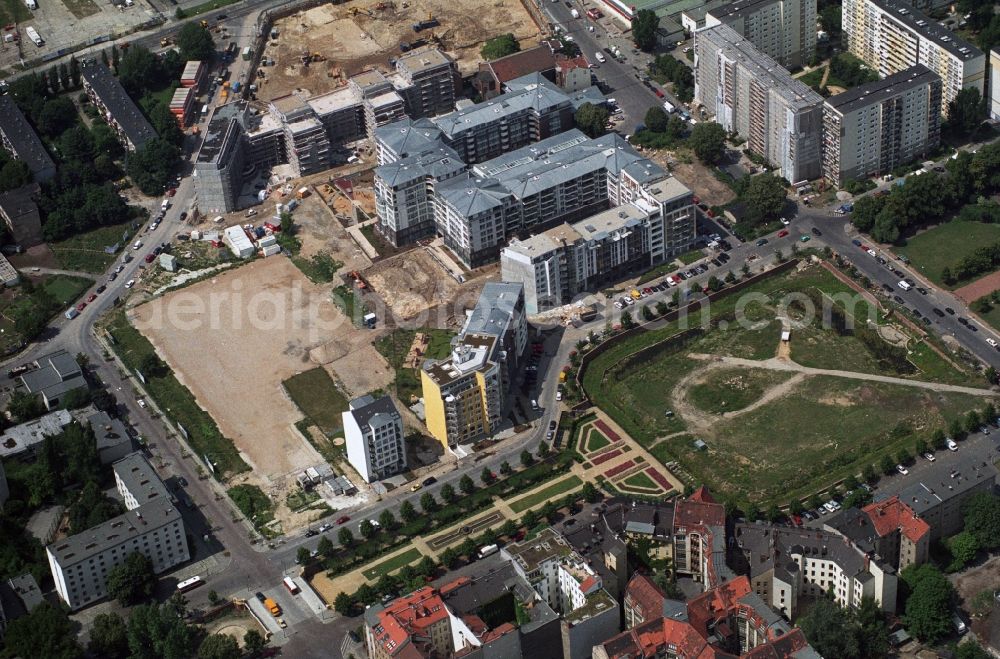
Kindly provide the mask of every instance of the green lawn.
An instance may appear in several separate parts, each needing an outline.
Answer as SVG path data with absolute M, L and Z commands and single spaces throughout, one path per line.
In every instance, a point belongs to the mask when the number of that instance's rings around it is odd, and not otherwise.
M 57 259 L 61 269 L 100 274 L 106 271 L 123 247 L 127 246 L 132 233 L 129 222 L 99 228 L 72 237 L 60 242 L 50 243 L 50 247 Z M 120 248 L 113 254 L 105 253 L 104 248 L 116 245 Z
M 655 483 L 650 477 L 643 472 L 639 472 L 630 476 L 619 483 L 619 486 L 623 485 L 639 489 L 656 490 L 661 490 L 660 486 Z
M 700 249 L 694 249 L 676 256 L 676 260 L 679 260 L 686 265 L 693 263 L 705 257 L 705 252 Z
M 217 476 L 223 479 L 238 473 L 249 470 L 249 466 L 243 461 L 231 440 L 223 436 L 211 416 L 198 405 L 194 397 L 187 388 L 180 384 L 169 370 L 160 377 L 147 376 L 145 387 L 161 409 L 170 410 L 170 417 L 181 423 L 188 433 L 188 440 L 200 463 L 205 455 L 214 463 Z M 155 354 L 152 344 L 128 322 L 122 310 L 111 315 L 106 328 L 112 339 L 112 347 L 128 367 L 135 369 L 147 355 Z
M 797 78 L 802 83 L 812 88 L 817 88 L 822 80 L 826 67 L 820 67 L 813 70 L 808 73 Z
M 763 369 L 725 368 L 711 373 L 705 381 L 689 388 L 688 393 L 688 400 L 703 411 L 718 414 L 740 410 L 758 400 L 765 391 L 791 378 L 793 373 Z
M 897 251 L 907 256 L 915 267 L 925 276 L 943 288 L 953 288 L 944 285 L 941 279 L 941 272 L 944 267 L 952 267 L 979 247 L 1000 241 L 1000 225 L 952 221 L 923 232 L 908 240 L 906 246 Z M 970 282 L 959 282 L 958 287 Z
M 438 359 L 448 356 L 451 349 L 451 340 L 455 335 L 454 331 L 432 328 L 422 328 L 418 330 L 395 329 L 375 342 L 375 347 L 395 371 L 396 396 L 405 403 L 411 400 L 411 396 L 421 396 L 421 386 L 419 373 L 417 369 L 404 368 L 403 364 L 417 332 L 429 335 L 429 341 L 423 358 Z
M 286 379 L 283 385 L 291 398 L 307 418 L 328 436 L 342 428 L 342 413 L 349 408 L 349 401 L 341 394 L 333 380 L 323 367 L 317 367 Z
M 93 285 L 93 281 L 79 277 L 74 277 L 63 275 L 54 275 L 45 279 L 43 286 L 47 292 L 57 300 L 62 305 L 69 305 L 77 300 L 89 287 Z
M 516 513 L 520 513 L 570 491 L 583 484 L 581 480 L 576 474 L 557 482 L 510 504 L 511 509 Z
M 607 436 L 595 427 L 590 425 L 586 430 L 585 452 L 590 453 L 610 445 L 611 442 Z
M 930 347 L 925 340 L 909 347 L 908 359 L 918 369 L 918 373 L 914 375 L 914 379 L 929 380 L 950 384 L 966 386 L 981 387 L 985 384 L 982 377 L 974 373 L 956 370 Z M 997 318 L 1000 320 L 1000 313 Z
M 139 103 L 144 112 L 148 115 L 154 104 L 158 101 L 165 104 L 169 107 L 171 101 L 175 90 L 179 87 L 179 83 L 172 83 L 159 90 L 148 92 L 139 99 Z
M 399 569 L 416 561 L 421 558 L 420 551 L 416 548 L 412 548 L 385 561 L 364 570 L 362 573 L 365 578 L 371 581 L 376 581 L 381 577 Z

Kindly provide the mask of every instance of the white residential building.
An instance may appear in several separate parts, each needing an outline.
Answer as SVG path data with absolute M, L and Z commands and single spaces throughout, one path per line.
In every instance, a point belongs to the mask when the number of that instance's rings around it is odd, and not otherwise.
M 47 546 L 46 551 L 57 592 L 70 608 L 75 610 L 106 597 L 108 572 L 121 563 L 133 552 L 143 553 L 152 562 L 154 573 L 160 573 L 190 559 L 183 521 L 166 488 L 144 456 L 137 452 L 113 464 L 117 488 L 128 508 L 127 512 L 102 524 Z
M 1000 46 L 992 49 L 990 53 L 990 84 L 989 117 L 992 121 L 996 122 L 1000 121 Z
M 842 8 L 843 39 L 846 48 L 874 69 L 883 77 L 905 70 L 917 64 L 922 64 L 939 75 L 942 81 L 941 110 L 943 116 L 947 116 L 949 103 L 965 88 L 977 88 L 982 95 L 986 79 L 986 56 L 982 51 L 940 25 L 934 20 L 914 9 L 913 5 L 901 0 L 844 0 Z
M 771 57 L 786 68 L 802 67 L 815 56 L 817 33 L 816 29 L 817 11 L 816 0 L 737 0 L 708 10 L 705 19 L 705 28 L 724 23 L 748 40 L 759 50 Z
M 407 464 L 403 426 L 400 415 L 390 397 L 386 396 L 376 399 L 368 394 L 350 401 L 349 410 L 342 413 L 348 460 L 366 482 L 381 480 L 405 471 Z

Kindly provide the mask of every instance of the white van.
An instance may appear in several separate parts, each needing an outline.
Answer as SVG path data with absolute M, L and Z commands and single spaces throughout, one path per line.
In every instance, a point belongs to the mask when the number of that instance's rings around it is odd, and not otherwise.
M 909 291 L 912 287 L 909 283 L 903 280 L 900 280 L 897 284 L 898 287 L 905 291 Z
M 164 199 L 161 203 L 161 211 L 165 211 L 169 208 L 170 204 L 169 199 Z
M 953 613 L 952 618 L 952 623 L 955 630 L 957 634 L 962 635 L 966 633 L 967 629 L 966 625 L 958 613 Z
M 606 58 L 605 57 L 601 52 L 597 52 L 596 54 L 595 52 L 595 57 L 598 62 L 602 63 L 606 62 Z

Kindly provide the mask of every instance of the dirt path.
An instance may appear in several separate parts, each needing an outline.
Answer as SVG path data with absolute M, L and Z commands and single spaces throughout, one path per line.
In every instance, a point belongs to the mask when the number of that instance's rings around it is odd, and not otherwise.
M 720 365 L 740 366 L 750 368 L 762 368 L 785 371 L 793 371 L 808 375 L 824 375 L 852 379 L 886 383 L 927 389 L 940 392 L 950 392 L 981 396 L 999 396 L 996 392 L 978 388 L 921 381 L 895 377 L 829 369 L 822 369 L 806 367 L 793 362 L 786 362 L 773 358 L 761 361 L 741 358 L 698 353 L 689 353 L 688 357 L 696 360 L 711 361 Z
M 824 69 L 824 73 L 819 86 L 821 90 L 827 83 L 829 77 L 830 71 L 830 67 L 826 66 Z

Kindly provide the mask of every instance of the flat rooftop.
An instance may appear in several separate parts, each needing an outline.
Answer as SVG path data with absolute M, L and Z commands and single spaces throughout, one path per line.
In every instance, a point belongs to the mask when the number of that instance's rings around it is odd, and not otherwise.
M 504 250 L 515 252 L 531 258 L 546 255 L 566 245 L 571 245 L 581 238 L 580 234 L 569 224 L 563 224 L 522 240 L 513 239 Z
M 647 214 L 632 204 L 625 204 L 593 215 L 573 225 L 576 230 L 585 241 L 597 241 L 604 240 L 626 229 L 640 225 Z
M 467 376 L 471 373 L 481 370 L 491 363 L 490 359 L 498 337 L 487 335 L 466 335 L 462 340 L 453 350 L 450 356 L 441 360 L 429 360 L 424 363 L 423 369 L 432 380 L 441 387 Z
M 340 111 L 360 105 L 361 99 L 356 90 L 348 86 L 345 86 L 328 93 L 310 98 L 307 102 L 317 115 L 322 116 L 335 112 Z
M 161 527 L 181 520 L 181 514 L 168 499 L 143 504 L 134 510 L 129 511 L 102 524 L 48 546 L 47 549 L 63 567 L 76 564 L 98 555 L 111 548 L 120 546 L 132 539 L 143 535 Z
M 908 28 L 912 32 L 934 43 L 959 59 L 966 61 L 985 55 L 982 51 L 961 37 L 938 24 L 935 20 L 916 10 L 909 3 L 898 0 L 868 0 Z
M 140 505 L 171 498 L 165 485 L 143 454 L 137 451 L 115 462 L 112 466 L 117 478 L 128 492 L 137 500 Z
M 934 83 L 941 80 L 939 76 L 922 64 L 918 64 L 910 68 L 830 97 L 825 100 L 825 105 L 843 115 L 874 104 L 880 103 L 913 88 Z
M 397 68 L 408 73 L 412 76 L 428 70 L 444 66 L 450 66 L 452 62 L 451 58 L 441 51 L 434 47 L 430 46 L 425 48 L 412 51 L 401 55 L 397 60 Z
M 65 410 L 57 410 L 32 421 L 8 428 L 0 438 L 0 457 L 4 457 L 17 454 L 44 440 L 45 437 L 60 434 L 73 420 L 69 412 Z
M 208 163 L 215 162 L 223 148 L 227 135 L 231 129 L 231 124 L 234 120 L 239 122 L 241 116 L 246 110 L 247 106 L 246 102 L 235 102 L 216 107 L 203 134 L 203 140 L 197 156 L 197 162 Z
M 559 533 L 550 528 L 546 528 L 532 539 L 506 545 L 503 550 L 507 554 L 520 566 L 525 573 L 530 573 L 537 569 L 542 563 L 552 560 L 559 560 L 573 553 L 573 549 Z

